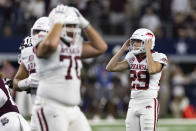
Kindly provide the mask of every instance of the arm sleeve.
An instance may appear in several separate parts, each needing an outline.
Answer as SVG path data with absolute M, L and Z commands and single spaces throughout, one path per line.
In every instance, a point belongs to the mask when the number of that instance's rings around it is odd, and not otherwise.
M 154 61 L 156 61 L 164 65 L 164 67 L 166 67 L 168 63 L 167 56 L 165 54 L 161 53 L 155 53 L 153 56 Z
M 21 64 L 23 62 L 24 64 L 25 57 L 24 56 L 24 52 L 21 51 L 20 58 Z M 23 50 L 25 50 L 24 48 Z
M 129 59 L 131 58 L 131 54 L 132 53 L 128 52 L 125 57 L 125 59 L 128 63 L 129 64 L 130 64 Z
M 4 90 L 0 89 L 0 108 L 6 103 L 7 99 L 8 99 L 6 95 L 3 91 Z

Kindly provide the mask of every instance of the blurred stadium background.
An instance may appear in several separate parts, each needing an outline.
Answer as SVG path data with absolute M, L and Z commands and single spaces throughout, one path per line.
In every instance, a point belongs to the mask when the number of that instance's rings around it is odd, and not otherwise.
M 196 43 L 196 0 L 0 0 L 0 42 L 1 46 L 0 51 L 0 70 L 8 77 L 12 79 L 18 68 L 17 58 L 19 53 L 19 46 L 25 36 L 29 35 L 31 26 L 37 18 L 48 14 L 52 8 L 61 3 L 77 7 L 81 12 L 91 23 L 105 39 L 109 46 L 108 52 L 96 59 L 88 59 L 83 61 L 82 82 L 81 90 L 83 99 L 81 103 L 81 108 L 88 117 L 94 131 L 110 131 L 125 130 L 125 126 L 124 121 L 130 94 L 129 87 L 129 76 L 128 72 L 116 73 L 110 73 L 105 71 L 105 66 L 111 57 L 130 36 L 133 31 L 140 27 L 145 27 L 150 29 L 156 34 L 156 39 L 155 50 L 165 53 L 169 59 L 169 66 L 164 72 L 161 82 L 161 86 L 159 98 L 161 104 L 159 118 L 159 123 L 158 127 L 159 131 L 196 131 Z M 29 102 L 29 96 L 25 93 L 17 93 L 13 91 L 13 96 L 19 107 L 21 113 L 28 119 L 32 108 Z

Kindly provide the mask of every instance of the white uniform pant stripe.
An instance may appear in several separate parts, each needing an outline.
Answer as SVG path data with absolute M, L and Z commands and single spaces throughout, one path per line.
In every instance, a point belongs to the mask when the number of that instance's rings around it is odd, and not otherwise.
M 46 131 L 50 131 L 48 129 L 48 126 L 45 115 L 44 114 L 43 108 L 41 108 L 41 114 L 43 118 L 46 130 Z
M 41 108 L 40 113 L 41 111 L 41 116 L 39 112 L 37 112 L 37 115 L 39 120 L 41 131 L 44 131 L 44 128 L 45 130 L 46 131 L 49 131 L 48 125 L 46 119 L 45 115 L 44 114 L 43 108 Z M 45 125 L 45 128 L 44 127 Z
M 158 100 L 157 99 L 158 105 L 157 114 L 158 114 L 157 118 L 157 122 L 158 122 L 159 116 L 160 104 Z
M 42 131 L 44 131 L 43 128 L 42 122 L 38 111 L 37 114 L 37 115 L 39 122 L 41 130 Z
M 154 98 L 154 127 L 153 131 L 156 131 L 158 118 L 159 107 L 159 103 L 157 99 Z

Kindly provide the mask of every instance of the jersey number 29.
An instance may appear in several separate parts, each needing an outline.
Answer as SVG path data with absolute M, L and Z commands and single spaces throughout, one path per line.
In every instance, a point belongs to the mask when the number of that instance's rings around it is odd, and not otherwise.
M 138 72 L 135 70 L 130 70 L 130 76 L 132 84 L 131 85 L 131 89 L 145 90 L 149 88 L 149 73 L 146 71 L 138 71 Z M 141 83 L 144 83 L 144 86 L 141 86 Z M 135 83 L 136 79 L 138 82 L 139 83 Z

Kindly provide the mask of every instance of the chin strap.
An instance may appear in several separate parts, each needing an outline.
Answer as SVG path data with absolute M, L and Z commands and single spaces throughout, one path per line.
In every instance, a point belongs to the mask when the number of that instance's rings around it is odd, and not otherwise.
M 131 48 L 130 46 L 129 51 L 136 55 L 140 54 L 141 53 L 145 53 L 145 48 L 141 48 L 137 50 L 133 50 L 135 49 L 132 47 Z

